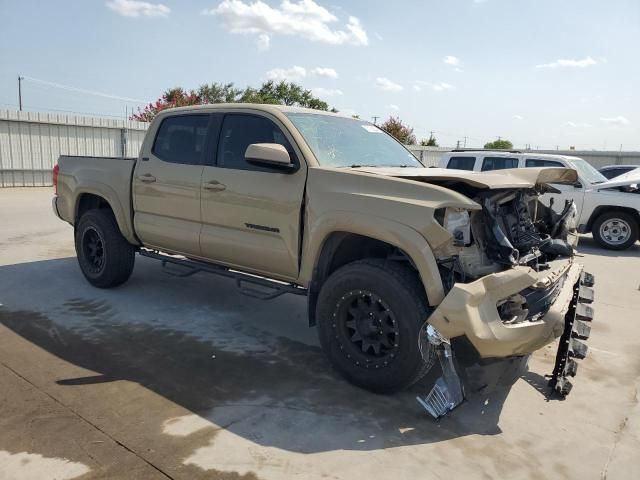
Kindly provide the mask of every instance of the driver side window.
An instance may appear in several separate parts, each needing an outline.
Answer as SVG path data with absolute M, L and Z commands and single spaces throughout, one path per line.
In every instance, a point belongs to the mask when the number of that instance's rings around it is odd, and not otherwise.
M 268 167 L 251 164 L 245 160 L 245 153 L 249 145 L 256 143 L 274 143 L 282 145 L 287 149 L 294 163 L 296 163 L 295 155 L 291 146 L 284 134 L 274 122 L 264 117 L 247 114 L 227 114 L 224 118 L 220 133 L 217 155 L 217 167 L 245 170 L 271 172 L 275 171 Z

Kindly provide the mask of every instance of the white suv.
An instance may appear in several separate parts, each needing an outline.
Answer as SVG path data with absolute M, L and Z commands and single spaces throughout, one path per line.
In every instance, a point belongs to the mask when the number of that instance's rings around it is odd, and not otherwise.
M 447 152 L 442 156 L 439 166 L 443 168 L 468 170 L 477 172 L 515 168 L 540 167 L 559 167 L 576 169 L 580 180 L 574 185 L 553 185 L 560 192 L 545 194 L 542 199 L 548 206 L 553 201 L 553 208 L 557 211 L 564 209 L 565 200 L 574 200 L 578 213 L 578 232 L 583 233 L 592 233 L 595 240 L 602 247 L 615 250 L 622 250 L 630 247 L 639 239 L 640 221 L 640 170 L 635 170 L 609 180 L 582 158 L 572 156 L 501 151 L 459 151 Z

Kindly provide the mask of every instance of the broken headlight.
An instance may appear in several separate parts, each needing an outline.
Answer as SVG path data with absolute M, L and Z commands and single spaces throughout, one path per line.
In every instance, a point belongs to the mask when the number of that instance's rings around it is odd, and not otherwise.
M 471 242 L 471 225 L 469 212 L 466 210 L 458 208 L 447 208 L 445 209 L 437 209 L 435 217 L 438 221 L 453 237 L 453 245 L 461 247 L 468 246 Z

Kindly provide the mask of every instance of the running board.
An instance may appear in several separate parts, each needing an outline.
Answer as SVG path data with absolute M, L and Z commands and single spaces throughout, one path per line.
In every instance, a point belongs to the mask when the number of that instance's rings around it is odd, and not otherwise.
M 307 295 L 307 289 L 296 285 L 238 271 L 220 265 L 191 260 L 181 256 L 174 256 L 149 249 L 140 248 L 139 255 L 154 259 L 160 260 L 165 273 L 182 278 L 203 272 L 234 279 L 239 290 L 244 295 L 263 300 L 270 300 L 287 293 L 298 295 Z

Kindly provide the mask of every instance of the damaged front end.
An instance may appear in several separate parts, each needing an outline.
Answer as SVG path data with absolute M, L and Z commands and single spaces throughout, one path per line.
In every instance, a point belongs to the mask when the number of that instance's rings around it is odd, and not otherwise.
M 585 358 L 586 345 L 579 341 L 589 336 L 593 310 L 590 305 L 593 299 L 593 276 L 584 273 L 581 266 L 573 261 L 577 242 L 576 228 L 577 210 L 572 201 L 567 201 L 559 213 L 539 200 L 540 195 L 556 190 L 551 186 L 542 184 L 526 188 L 470 189 L 467 184 L 460 189 L 481 206 L 481 210 L 469 211 L 447 208 L 436 212 L 436 219 L 451 235 L 452 241 L 437 250 L 437 259 L 446 293 L 445 298 L 430 316 L 421 331 L 421 347 L 425 352 L 427 347 L 436 349 L 443 373 L 429 394 L 417 399 L 433 417 L 441 417 L 458 405 L 476 388 L 461 379 L 460 370 L 468 367 L 457 360 L 459 356 L 472 357 L 476 363 L 504 364 L 505 369 L 517 364 L 525 369 L 530 353 L 561 337 L 550 387 L 564 397 L 571 389 L 570 377 L 575 375 L 577 367 L 575 359 Z M 487 388 L 488 382 L 481 382 L 480 388 Z

